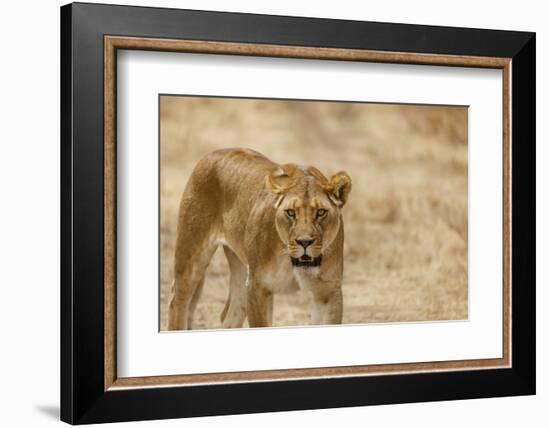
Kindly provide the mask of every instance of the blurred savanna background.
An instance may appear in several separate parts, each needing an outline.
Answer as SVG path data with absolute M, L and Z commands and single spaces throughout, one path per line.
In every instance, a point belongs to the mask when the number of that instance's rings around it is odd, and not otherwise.
M 468 113 L 466 107 L 454 107 L 332 102 L 160 96 L 160 330 L 166 329 L 168 299 L 173 276 L 173 260 L 179 201 L 189 176 L 198 160 L 214 149 L 236 147 L 255 149 L 276 162 L 314 165 L 328 176 L 340 170 L 348 171 L 353 181 L 353 188 L 343 212 L 345 228 L 344 303 L 344 323 L 400 322 L 468 319 Z M 229 270 L 221 247 L 214 256 L 207 272 L 204 289 L 194 317 L 194 328 L 221 328 L 220 315 L 228 293 Z M 275 295 L 273 326 L 309 325 L 310 302 L 307 294 Z

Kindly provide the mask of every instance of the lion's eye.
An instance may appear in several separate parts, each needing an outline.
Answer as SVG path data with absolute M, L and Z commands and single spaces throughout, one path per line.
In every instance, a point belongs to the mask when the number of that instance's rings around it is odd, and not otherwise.
M 286 209 L 288 210 L 285 210 L 286 215 L 290 218 L 295 218 L 296 214 L 294 210 L 290 209 Z
M 317 216 L 318 218 L 323 217 L 327 214 L 327 210 L 325 209 L 318 209 L 317 212 Z

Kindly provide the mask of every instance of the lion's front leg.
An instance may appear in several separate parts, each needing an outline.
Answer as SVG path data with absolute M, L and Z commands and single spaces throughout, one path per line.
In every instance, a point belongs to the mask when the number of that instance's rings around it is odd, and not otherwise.
M 313 295 L 313 301 L 312 324 L 315 325 L 340 324 L 342 323 L 343 311 L 343 299 L 341 287 L 341 284 L 332 284 L 328 287 L 321 287 L 318 289 L 312 291 Z
M 254 283 L 249 286 L 247 294 L 247 311 L 249 326 L 252 327 L 269 327 L 272 323 L 273 301 L 273 295 L 271 291 L 264 288 L 257 283 Z

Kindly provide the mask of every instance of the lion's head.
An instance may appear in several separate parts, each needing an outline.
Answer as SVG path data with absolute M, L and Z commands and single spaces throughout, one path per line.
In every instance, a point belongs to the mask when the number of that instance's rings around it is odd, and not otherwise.
M 317 169 L 313 167 L 301 167 L 291 164 L 285 164 L 270 174 L 266 176 L 266 187 L 277 196 L 274 206 L 276 210 L 275 221 L 276 228 L 280 238 L 287 248 L 293 267 L 314 267 L 321 265 L 323 252 L 334 241 L 340 227 L 341 217 L 340 211 L 346 202 L 351 189 L 351 179 L 346 172 L 338 172 L 329 180 Z

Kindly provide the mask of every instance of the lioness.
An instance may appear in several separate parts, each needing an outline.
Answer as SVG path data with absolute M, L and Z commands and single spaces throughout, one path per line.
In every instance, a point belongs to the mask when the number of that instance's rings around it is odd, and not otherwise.
M 198 162 L 187 184 L 180 203 L 175 254 L 175 274 L 169 311 L 168 330 L 191 329 L 193 314 L 203 286 L 205 271 L 217 247 L 222 245 L 230 268 L 230 289 L 221 320 L 224 328 L 237 328 L 242 326 L 247 315 L 250 327 L 270 326 L 272 322 L 273 293 L 294 291 L 301 289 L 311 293 L 313 300 L 312 324 L 337 324 L 342 322 L 343 304 L 341 285 L 343 270 L 343 253 L 344 231 L 341 211 L 351 191 L 351 180 L 347 173 L 339 172 L 329 180 L 315 167 L 304 167 L 292 164 L 278 165 L 259 153 L 248 149 L 224 149 L 212 152 Z

